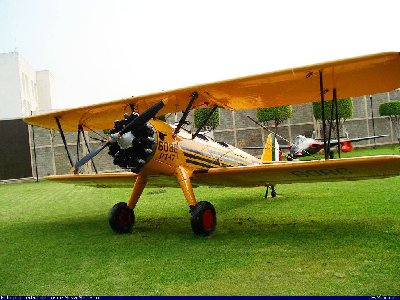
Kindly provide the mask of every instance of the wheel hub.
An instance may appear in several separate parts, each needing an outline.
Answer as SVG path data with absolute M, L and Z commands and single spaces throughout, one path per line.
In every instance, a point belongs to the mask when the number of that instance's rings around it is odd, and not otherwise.
M 206 230 L 207 229 L 211 228 L 214 224 L 214 217 L 213 213 L 211 209 L 206 209 L 203 213 L 202 220 L 203 226 Z

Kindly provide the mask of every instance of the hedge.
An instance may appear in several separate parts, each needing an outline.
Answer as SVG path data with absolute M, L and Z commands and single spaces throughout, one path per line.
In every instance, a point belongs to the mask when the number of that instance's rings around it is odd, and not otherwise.
M 379 111 L 380 115 L 383 116 L 400 116 L 400 100 L 397 100 L 393 101 L 380 104 Z
M 345 120 L 353 116 L 353 103 L 351 98 L 346 98 L 344 99 L 338 99 L 337 101 L 338 111 L 338 115 L 339 119 L 345 119 Z M 322 120 L 322 117 L 321 102 L 314 102 L 312 103 L 313 107 L 313 111 L 314 117 L 318 120 Z M 325 110 L 325 119 L 329 121 L 331 114 L 332 101 L 330 100 L 325 102 L 324 106 Z M 336 116 L 336 111 L 334 108 L 334 112 L 333 116 L 334 120 Z
M 280 107 L 263 108 L 257 109 L 256 116 L 259 122 L 266 122 L 273 121 L 278 124 L 292 117 L 292 107 L 290 106 L 278 106 Z
M 195 109 L 194 113 L 194 117 L 195 127 L 198 128 L 202 123 L 209 113 L 213 108 L 201 108 L 199 109 Z M 220 116 L 219 109 L 216 109 L 204 126 L 205 126 L 213 130 L 217 127 L 218 127 L 220 120 Z

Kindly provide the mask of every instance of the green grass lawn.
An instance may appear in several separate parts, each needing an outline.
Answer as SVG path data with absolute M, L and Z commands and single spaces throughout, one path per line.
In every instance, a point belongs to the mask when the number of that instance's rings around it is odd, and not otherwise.
M 180 189 L 146 189 L 136 209 L 136 222 L 133 234 L 121 235 L 114 234 L 107 223 L 108 212 L 114 203 L 127 200 L 130 189 L 99 189 L 46 182 L 0 185 L 0 294 L 24 295 L 28 294 L 63 295 L 79 294 L 102 295 L 393 295 L 400 294 L 400 224 L 399 177 L 355 182 L 281 185 L 277 187 L 278 198 L 264 200 L 264 188 L 216 188 L 200 187 L 195 190 L 198 199 L 211 201 L 217 209 L 218 227 L 211 237 L 198 237 L 192 233 L 189 220 L 189 211 Z

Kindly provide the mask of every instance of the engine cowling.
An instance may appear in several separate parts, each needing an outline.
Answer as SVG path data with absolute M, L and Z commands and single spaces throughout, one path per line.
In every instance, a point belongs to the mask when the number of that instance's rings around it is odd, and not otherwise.
M 344 152 L 349 152 L 353 150 L 353 146 L 350 141 L 345 141 L 341 142 L 341 151 Z
M 157 136 L 155 128 L 148 122 L 142 126 L 126 133 L 116 140 L 116 142 L 109 145 L 109 150 L 108 154 L 113 157 L 113 163 L 122 168 L 128 169 L 137 174 L 143 166 L 152 158 L 156 150 L 157 140 Z M 127 125 L 140 115 L 136 113 L 129 114 L 131 115 L 125 114 L 123 120 L 118 120 L 114 122 L 114 126 L 110 131 L 111 137 L 122 130 Z

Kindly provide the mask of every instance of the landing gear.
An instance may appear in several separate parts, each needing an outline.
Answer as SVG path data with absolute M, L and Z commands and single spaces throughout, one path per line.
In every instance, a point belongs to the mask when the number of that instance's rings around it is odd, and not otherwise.
M 277 194 L 275 190 L 275 187 L 273 186 L 271 186 L 271 197 L 274 198 L 275 198 Z
M 271 187 L 271 197 L 274 198 L 277 196 L 276 189 L 275 191 L 275 186 L 273 185 L 269 186 L 266 186 L 266 190 L 265 197 L 266 198 L 268 197 L 269 187 Z
M 109 219 L 109 223 L 112 229 L 117 233 L 128 233 L 132 232 L 133 227 L 135 220 L 134 209 L 140 197 L 147 182 L 147 177 L 143 175 L 139 174 L 136 179 L 131 195 L 129 199 L 128 203 L 122 202 L 115 204 L 112 208 L 110 212 Z
M 182 167 L 177 167 L 176 172 L 177 178 L 188 205 L 189 205 L 190 209 L 191 217 L 191 224 L 193 232 L 197 235 L 203 236 L 207 236 L 214 232 L 216 227 L 216 214 L 215 209 L 210 202 L 204 201 L 197 202 L 194 195 L 193 190 L 190 179 L 190 175 L 188 171 Z
M 109 219 L 109 223 L 111 227 L 115 232 L 120 233 L 128 233 L 132 232 L 133 227 L 135 220 L 135 218 L 133 209 L 129 208 L 126 202 L 119 202 L 113 206 L 110 212 Z
M 214 206 L 210 202 L 204 201 L 199 201 L 195 206 L 191 207 L 191 224 L 193 232 L 197 235 L 207 236 L 213 233 L 216 227 L 216 214 Z

